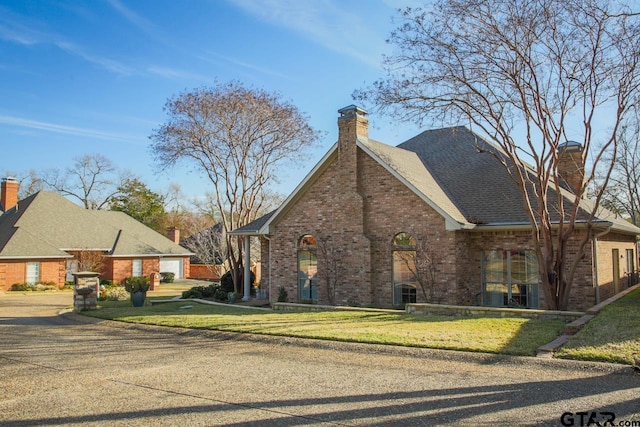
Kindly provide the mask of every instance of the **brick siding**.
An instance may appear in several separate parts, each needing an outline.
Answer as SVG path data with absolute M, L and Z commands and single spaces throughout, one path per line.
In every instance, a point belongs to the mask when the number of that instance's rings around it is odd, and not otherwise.
M 391 307 L 393 303 L 393 238 L 397 233 L 406 232 L 438 248 L 440 262 L 437 269 L 433 300 L 427 301 L 418 284 L 417 302 L 432 302 L 444 304 L 477 305 L 481 303 L 482 285 L 482 252 L 494 250 L 534 250 L 530 231 L 446 231 L 444 218 L 366 153 L 356 148 L 356 127 L 362 139 L 367 119 L 352 117 L 338 120 L 340 135 L 337 149 L 311 181 L 296 195 L 294 200 L 274 223 L 269 240 L 262 238 L 263 287 L 269 287 L 272 301 L 276 301 L 279 287 L 286 288 L 289 302 L 298 302 L 298 243 L 302 236 L 309 234 L 315 237 L 319 245 L 331 243 L 341 268 L 334 299 L 328 295 L 329 286 L 322 273 L 327 263 L 322 250 L 317 249 L 318 275 L 318 304 L 348 304 L 357 303 L 364 306 Z M 569 305 L 569 310 L 585 310 L 597 303 L 592 268 L 593 252 L 590 240 L 585 254 L 577 267 Z M 634 249 L 633 237 L 610 234 L 600 239 L 598 246 L 600 300 L 609 296 L 612 281 L 611 252 L 616 247 L 625 258 L 627 249 Z M 568 257 L 576 256 L 580 235 L 578 231 L 568 246 Z M 626 284 L 625 259 L 620 259 L 621 287 Z M 542 290 L 540 290 L 540 308 L 547 308 Z

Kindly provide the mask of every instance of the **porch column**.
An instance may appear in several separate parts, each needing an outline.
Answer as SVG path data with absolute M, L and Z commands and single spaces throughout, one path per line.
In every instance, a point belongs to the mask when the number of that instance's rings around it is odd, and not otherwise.
M 244 250 L 245 254 L 244 267 L 244 295 L 242 299 L 244 301 L 250 301 L 250 288 L 251 282 L 250 284 L 251 279 L 250 268 L 250 235 L 246 235 L 244 241 Z

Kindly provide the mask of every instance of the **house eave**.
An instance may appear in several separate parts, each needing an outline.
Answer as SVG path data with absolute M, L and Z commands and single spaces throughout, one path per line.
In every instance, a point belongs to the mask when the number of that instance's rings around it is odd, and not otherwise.
M 479 232 L 488 231 L 530 231 L 532 227 L 530 222 L 495 222 L 497 223 L 477 224 L 471 230 Z M 607 229 L 613 226 L 613 223 L 609 221 L 578 221 L 574 224 L 576 228 L 584 228 L 590 225 L 598 229 Z M 556 222 L 552 224 L 552 229 L 557 229 L 560 223 Z M 621 229 L 619 232 L 624 233 Z M 636 233 L 628 233 L 632 235 Z
M 12 260 L 35 259 L 61 259 L 74 258 L 74 256 L 72 255 L 52 255 L 40 256 L 36 255 L 30 256 L 18 256 L 0 255 L 0 259 L 7 260 Z
M 196 254 L 192 253 L 173 254 L 119 254 L 115 255 L 111 254 L 105 254 L 104 257 L 115 258 L 157 258 L 155 257 L 162 258 L 169 258 L 169 257 L 173 258 L 180 257 L 184 258 L 189 257 Z

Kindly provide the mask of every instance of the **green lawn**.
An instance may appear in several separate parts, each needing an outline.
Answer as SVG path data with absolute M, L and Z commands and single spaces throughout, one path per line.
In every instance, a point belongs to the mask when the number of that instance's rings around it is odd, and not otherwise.
M 556 357 L 571 359 L 588 360 L 632 364 L 631 354 L 640 354 L 640 288 L 613 303 L 607 306 L 566 344 L 556 353 Z
M 221 306 L 184 302 L 169 303 L 137 308 L 130 307 L 128 302 L 109 302 L 96 311 L 90 311 L 83 313 L 91 316 L 127 322 L 190 328 L 331 340 L 395 345 L 518 355 L 534 355 L 538 347 L 554 339 L 562 330 L 564 322 L 557 320 L 506 318 L 487 318 L 407 315 L 402 313 L 392 313 L 349 311 L 303 312 L 297 313 L 250 310 L 231 306 Z

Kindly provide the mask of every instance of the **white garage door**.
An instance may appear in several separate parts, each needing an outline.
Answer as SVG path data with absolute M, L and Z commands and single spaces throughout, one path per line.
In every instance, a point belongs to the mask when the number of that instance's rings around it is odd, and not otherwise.
M 180 258 L 160 258 L 160 272 L 173 272 L 175 275 L 174 279 L 179 279 L 183 278 L 183 260 Z

